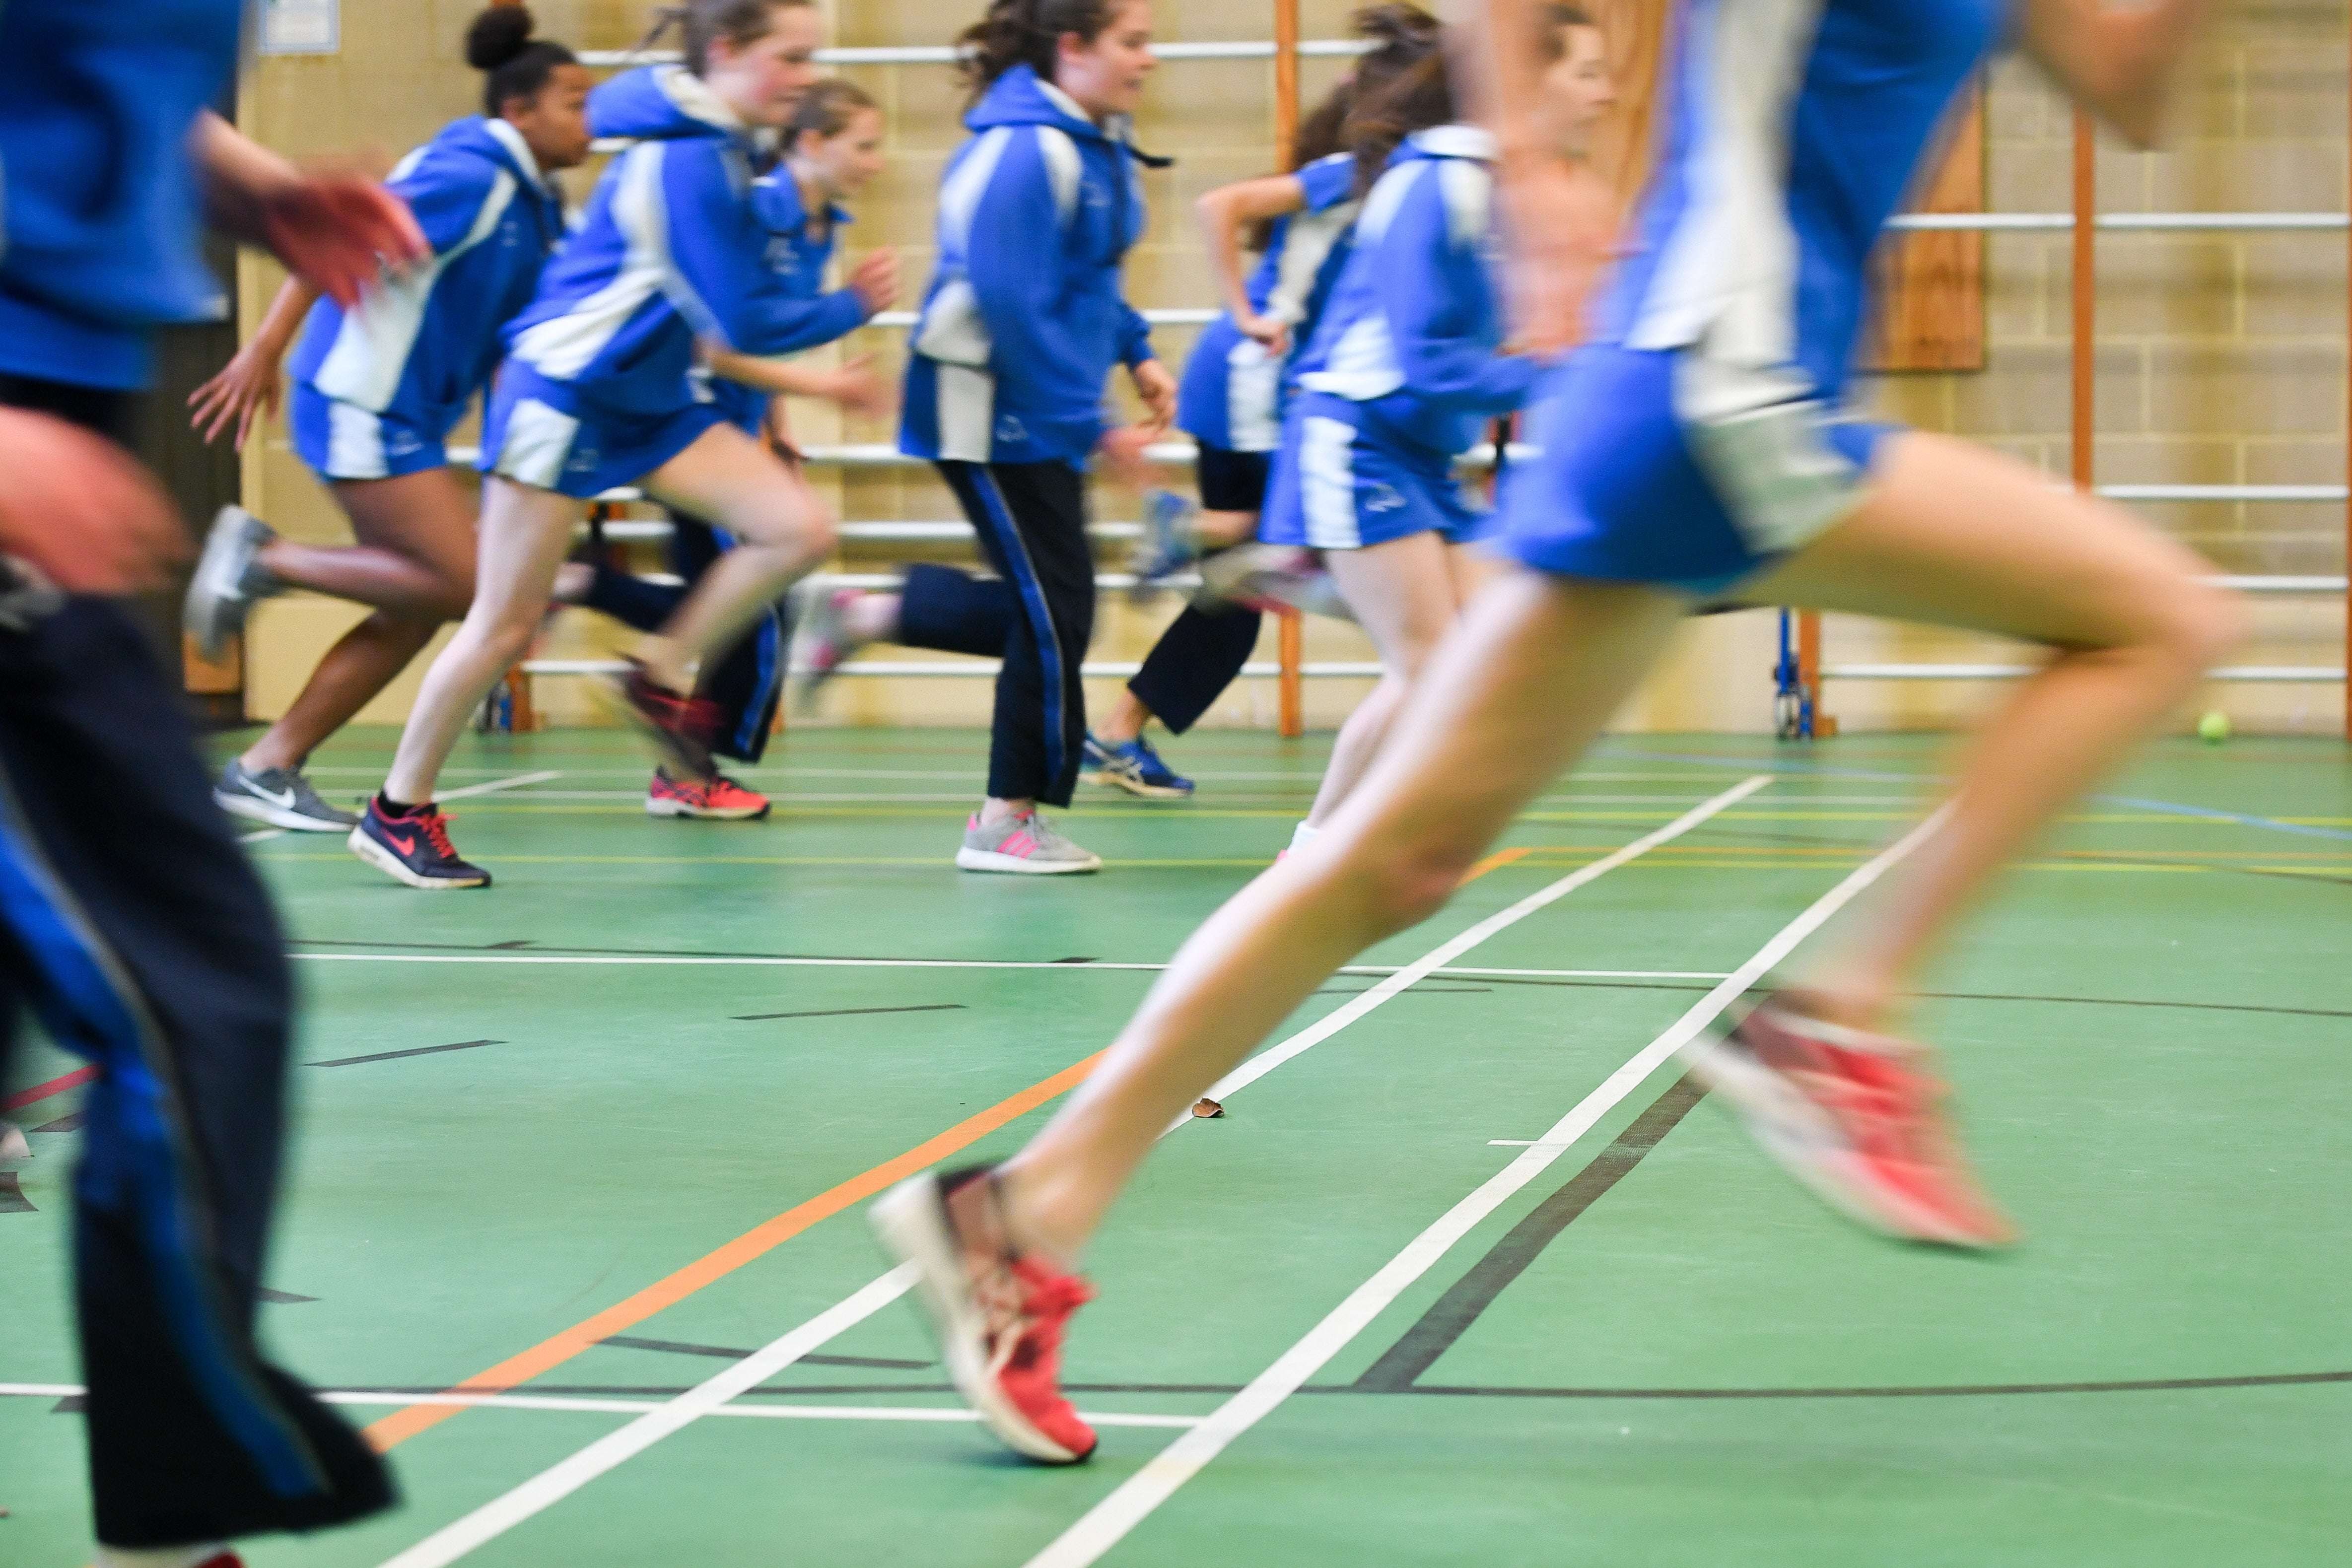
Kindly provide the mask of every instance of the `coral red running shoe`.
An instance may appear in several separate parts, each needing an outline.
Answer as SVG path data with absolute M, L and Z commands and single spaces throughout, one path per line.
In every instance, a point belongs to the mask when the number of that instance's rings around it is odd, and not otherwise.
M 347 838 L 347 845 L 358 857 L 409 886 L 428 891 L 468 889 L 490 885 L 491 873 L 464 860 L 455 849 L 446 831 L 449 820 L 428 801 L 398 817 L 385 813 L 380 793 L 370 798 L 359 821 Z
M 1766 1152 L 1828 1203 L 1862 1224 L 1898 1239 L 1969 1249 L 1997 1248 L 2013 1242 L 2018 1232 L 1981 1189 L 1940 1105 L 1948 1092 L 1933 1071 L 1933 1054 L 1922 1046 L 1810 1017 L 1798 997 L 1779 991 L 1717 1025 L 1685 1051 L 1694 1073 L 1726 1098 Z
M 1085 1281 L 1014 1249 L 1005 1231 L 992 1168 L 970 1167 L 949 1174 L 926 1173 L 899 1185 L 875 1203 L 868 1214 L 887 1250 L 920 1270 L 915 1291 L 932 1324 L 952 1378 L 970 1405 L 1000 1438 L 1022 1455 L 1045 1464 L 1080 1463 L 1094 1453 L 1098 1438 L 1059 1391 L 1059 1358 L 1068 1319 L 1094 1292 Z
M 721 716 L 717 705 L 707 698 L 679 694 L 649 678 L 643 665 L 632 662 L 628 674 L 613 683 L 615 695 L 638 729 L 662 755 L 672 772 L 707 780 L 716 774 L 710 747 L 719 730 Z
M 672 779 L 665 770 L 656 770 L 649 784 L 645 809 L 650 816 L 722 821 L 761 820 L 769 815 L 772 805 L 768 798 L 744 787 L 723 774 L 715 774 L 707 779 Z

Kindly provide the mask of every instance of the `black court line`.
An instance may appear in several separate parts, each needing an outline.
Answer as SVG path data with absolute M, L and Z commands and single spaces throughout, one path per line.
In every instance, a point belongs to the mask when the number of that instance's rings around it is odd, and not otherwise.
M 597 1343 L 616 1347 L 735 1360 L 747 1359 L 753 1352 L 744 1349 L 707 1345 L 625 1335 L 606 1336 Z M 887 1358 L 809 1354 L 800 1358 L 803 1363 L 829 1365 L 919 1371 L 929 1369 L 935 1363 Z
M 1406 1392 L 1570 1224 L 1579 1218 L 1625 1176 L 1705 1097 L 1706 1088 L 1687 1074 L 1677 1081 L 1584 1167 L 1508 1231 L 1358 1378 L 1354 1386 L 1364 1392 Z
M 335 1067 L 381 1061 L 467 1050 L 506 1043 L 499 1040 L 477 1040 L 423 1048 L 416 1048 L 307 1063 L 318 1067 Z
M 773 1013 L 758 1015 L 734 1015 L 734 1021 L 761 1021 L 776 1019 L 927 1012 L 944 1010 L 965 1010 L 965 1004 L 930 1004 L 925 1005 L 833 1009 Z

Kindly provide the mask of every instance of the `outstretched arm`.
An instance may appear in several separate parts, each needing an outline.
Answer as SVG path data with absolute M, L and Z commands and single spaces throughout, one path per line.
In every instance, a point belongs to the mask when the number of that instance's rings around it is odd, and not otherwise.
M 405 204 L 379 183 L 352 172 L 303 173 L 281 157 L 244 137 L 217 115 L 206 111 L 191 131 L 190 152 L 203 174 L 210 218 L 223 232 L 276 253 L 292 272 L 348 308 L 385 267 L 404 267 L 426 257 L 430 248 Z
M 320 292 L 316 286 L 298 277 L 289 277 L 278 293 L 251 340 L 242 347 L 223 370 L 190 394 L 191 423 L 209 444 L 234 423 L 236 449 L 243 449 L 255 424 L 275 414 L 281 397 L 280 366 L 286 352 Z
M 2150 0 L 2126 7 L 2105 0 L 2027 0 L 2021 29 L 2025 49 L 2080 104 L 2141 149 L 2154 146 L 2160 132 L 2181 57 L 2207 6 L 2207 0 Z

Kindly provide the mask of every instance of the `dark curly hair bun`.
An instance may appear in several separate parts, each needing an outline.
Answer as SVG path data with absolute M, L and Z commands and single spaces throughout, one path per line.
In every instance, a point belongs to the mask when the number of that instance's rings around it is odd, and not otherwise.
M 536 22 L 526 6 L 494 5 L 479 15 L 469 27 L 466 41 L 466 59 L 473 69 L 491 73 L 515 60 L 530 47 Z

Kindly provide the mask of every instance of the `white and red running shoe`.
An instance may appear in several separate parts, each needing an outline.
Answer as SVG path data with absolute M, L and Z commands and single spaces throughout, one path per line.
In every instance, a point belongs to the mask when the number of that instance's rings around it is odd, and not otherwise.
M 1005 1231 L 992 1168 L 969 1167 L 947 1174 L 926 1173 L 898 1185 L 874 1204 L 868 1215 L 886 1249 L 921 1270 L 915 1290 L 934 1330 L 950 1375 L 968 1403 L 1003 1442 L 1026 1458 L 1054 1466 L 1079 1463 L 1095 1452 L 1097 1437 L 1060 1391 L 1060 1349 L 1069 1317 L 1094 1294 L 1085 1281 L 1014 1249 Z
M 1920 1045 L 1818 1019 L 1790 992 L 1777 992 L 1725 1016 L 1684 1053 L 1694 1073 L 1730 1104 L 1765 1151 L 1831 1206 L 1871 1228 L 1902 1239 L 1972 1249 L 1998 1248 L 2013 1242 L 2018 1232 L 1980 1187 L 1940 1105 L 1948 1091 L 1933 1071 L 1933 1053 Z
M 763 819 L 769 815 L 772 805 L 767 797 L 746 788 L 722 773 L 705 778 L 673 779 L 666 769 L 658 769 L 649 782 L 646 808 L 649 816 L 718 821 L 748 821 Z

